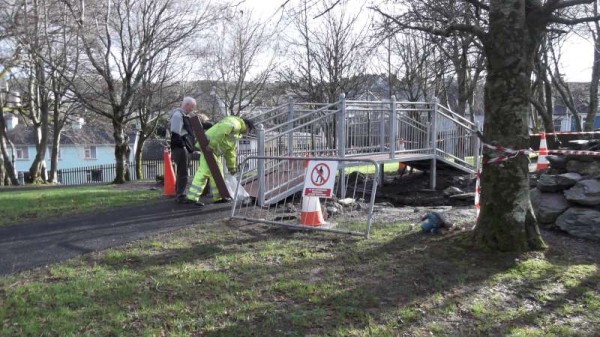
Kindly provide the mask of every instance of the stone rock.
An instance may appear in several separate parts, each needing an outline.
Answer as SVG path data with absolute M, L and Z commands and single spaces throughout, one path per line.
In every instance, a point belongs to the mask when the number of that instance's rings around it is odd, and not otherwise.
M 474 202 L 475 194 L 474 192 L 468 192 L 470 193 L 465 193 L 461 194 L 453 195 L 449 197 L 450 199 L 463 200 L 473 200 Z
M 570 188 L 575 185 L 578 181 L 582 180 L 582 176 L 579 174 L 574 172 L 571 172 L 567 173 L 556 176 L 556 180 L 559 185 L 560 186 L 564 189 Z
M 553 155 L 549 155 L 546 157 L 549 162 L 551 168 L 558 170 L 566 170 L 567 161 L 565 157 L 563 156 Z
M 595 160 L 593 161 L 586 161 L 569 159 L 567 163 L 567 171 L 579 173 L 580 175 L 587 176 L 600 176 L 600 162 Z
M 569 203 L 562 193 L 543 193 L 537 189 L 535 189 L 530 192 L 530 197 L 536 217 L 539 223 L 544 224 L 551 224 L 555 222 L 558 216 L 570 207 Z
M 443 192 L 445 196 L 450 196 L 460 194 L 464 194 L 464 191 L 457 187 L 452 186 L 447 188 Z
M 356 201 L 355 199 L 351 198 L 345 198 L 343 199 L 339 199 L 338 202 L 340 205 L 345 206 L 349 206 L 353 205 Z
M 580 207 L 572 207 L 559 216 L 556 221 L 557 226 L 571 235 L 578 237 L 599 241 L 600 241 L 600 211 L 592 209 Z
M 564 173 L 566 174 L 557 175 L 541 174 L 537 181 L 537 188 L 543 192 L 550 193 L 562 191 L 569 188 L 573 186 L 582 179 L 581 175 L 574 173 Z
M 582 180 L 576 183 L 573 187 L 563 192 L 567 200 L 583 206 L 593 206 L 600 205 L 600 181 L 593 179 L 589 179 L 587 180 Z

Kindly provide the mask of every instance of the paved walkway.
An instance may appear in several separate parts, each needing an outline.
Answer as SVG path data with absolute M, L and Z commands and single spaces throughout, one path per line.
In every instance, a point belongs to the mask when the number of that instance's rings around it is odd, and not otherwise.
M 0 228 L 0 278 L 13 273 L 65 260 L 86 253 L 120 245 L 152 235 L 170 231 L 196 224 L 229 217 L 232 204 L 210 204 L 202 208 L 191 205 L 178 205 L 171 199 L 164 199 L 141 206 L 117 208 L 101 212 L 66 217 L 43 222 L 39 221 Z

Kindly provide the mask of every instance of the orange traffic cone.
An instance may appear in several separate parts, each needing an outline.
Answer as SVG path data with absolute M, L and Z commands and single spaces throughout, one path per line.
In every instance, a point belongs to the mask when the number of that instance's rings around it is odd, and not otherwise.
M 318 227 L 326 223 L 325 222 L 321 209 L 319 197 L 304 196 L 302 203 L 302 208 L 300 220 L 300 225 L 315 227 Z
M 167 197 L 173 197 L 176 195 L 175 182 L 175 176 L 171 160 L 170 150 L 166 149 L 163 151 L 164 173 L 164 178 L 163 195 Z
M 548 154 L 547 144 L 546 137 L 545 133 L 541 133 L 539 152 L 537 163 L 535 171 L 538 172 L 547 169 L 549 166 L 549 162 L 546 157 Z

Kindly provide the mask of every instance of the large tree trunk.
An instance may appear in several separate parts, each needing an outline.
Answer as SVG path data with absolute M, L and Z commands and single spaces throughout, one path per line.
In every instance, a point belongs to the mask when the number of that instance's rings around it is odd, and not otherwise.
M 136 179 L 139 180 L 147 178 L 143 176 L 142 158 L 142 152 L 143 146 L 147 138 L 147 136 L 142 132 L 140 132 L 138 137 L 137 146 L 135 150 L 135 155 L 136 175 Z
M 30 99 L 31 115 L 33 123 L 36 146 L 36 155 L 29 170 L 30 178 L 33 183 L 43 182 L 44 178 L 41 173 L 45 171 L 45 160 L 48 136 L 48 124 L 49 112 L 48 91 L 45 87 L 46 82 L 46 73 L 41 65 L 36 65 L 35 78 L 30 80 Z M 38 109 L 36 114 L 33 109 Z
M 3 111 L 0 111 L 0 161 L 2 161 L 1 169 L 2 171 L 0 185 L 1 186 L 5 184 L 20 185 L 16 175 L 16 171 L 13 163 L 11 159 L 14 159 L 14 149 L 12 149 L 13 154 L 12 158 L 8 152 L 8 147 L 12 145 L 7 137 L 5 120 Z M 4 107 L 4 102 L 0 99 L 0 107 Z
M 123 126 L 122 121 L 113 120 L 113 129 L 114 131 L 113 135 L 115 140 L 115 152 L 116 170 L 116 174 L 114 182 L 116 184 L 120 184 L 124 183 L 129 180 L 127 179 L 128 167 L 127 159 L 128 149 L 128 137 L 125 131 Z
M 585 131 L 590 131 L 595 128 L 595 124 L 596 114 L 598 107 L 598 96 L 600 77 L 600 36 L 595 35 L 594 44 L 594 56 L 590 86 L 590 101 L 586 118 L 585 127 Z M 597 33 L 600 33 L 600 24 L 597 22 L 594 23 Z M 597 7 L 597 3 L 594 3 L 595 15 L 598 12 Z
M 523 0 L 492 1 L 490 11 L 490 32 L 485 44 L 488 60 L 485 93 L 485 111 L 484 136 L 489 143 L 514 149 L 525 149 L 529 148 L 527 119 L 529 110 L 530 78 L 532 71 L 534 50 L 540 42 L 540 37 L 543 32 L 525 26 L 526 19 Z M 545 247 L 538 228 L 529 197 L 528 162 L 526 156 L 520 155 L 501 164 L 484 165 L 482 176 L 481 212 L 475 232 L 475 238 L 479 244 L 494 250 L 507 251 L 523 251 Z M 484 160 L 490 156 L 484 154 Z
M 52 120 L 53 124 L 53 132 L 52 147 L 50 159 L 50 171 L 48 175 L 48 182 L 53 183 L 58 183 L 57 171 L 58 173 L 58 156 L 60 152 L 60 146 L 61 132 L 64 125 L 64 122 L 61 117 L 60 108 L 61 105 L 59 100 L 55 99 L 53 103 L 53 116 Z M 57 90 L 53 89 L 54 97 L 61 97 Z
M 61 136 L 60 127 L 54 125 L 54 135 L 52 144 L 52 148 L 50 162 L 50 171 L 48 175 L 48 182 L 53 183 L 58 183 L 57 171 L 58 173 L 58 156 L 60 149 L 60 140 Z
M 16 186 L 19 185 L 19 181 L 18 181 L 14 164 L 11 158 L 14 158 L 14 150 L 11 156 L 8 152 L 8 147 L 11 146 L 10 142 L 5 135 L 0 137 L 0 149 L 2 153 L 2 159 L 4 163 L 5 172 L 7 177 L 11 184 Z

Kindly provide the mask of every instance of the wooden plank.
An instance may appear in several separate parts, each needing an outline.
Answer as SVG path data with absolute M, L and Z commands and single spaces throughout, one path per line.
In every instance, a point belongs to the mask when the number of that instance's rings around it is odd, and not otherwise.
M 192 116 L 190 120 L 193 132 L 196 139 L 200 145 L 203 155 L 207 163 L 212 176 L 219 192 L 221 198 L 226 199 L 231 199 L 231 197 L 226 186 L 225 182 L 214 156 L 212 152 L 208 147 L 209 143 L 200 120 L 198 116 Z

